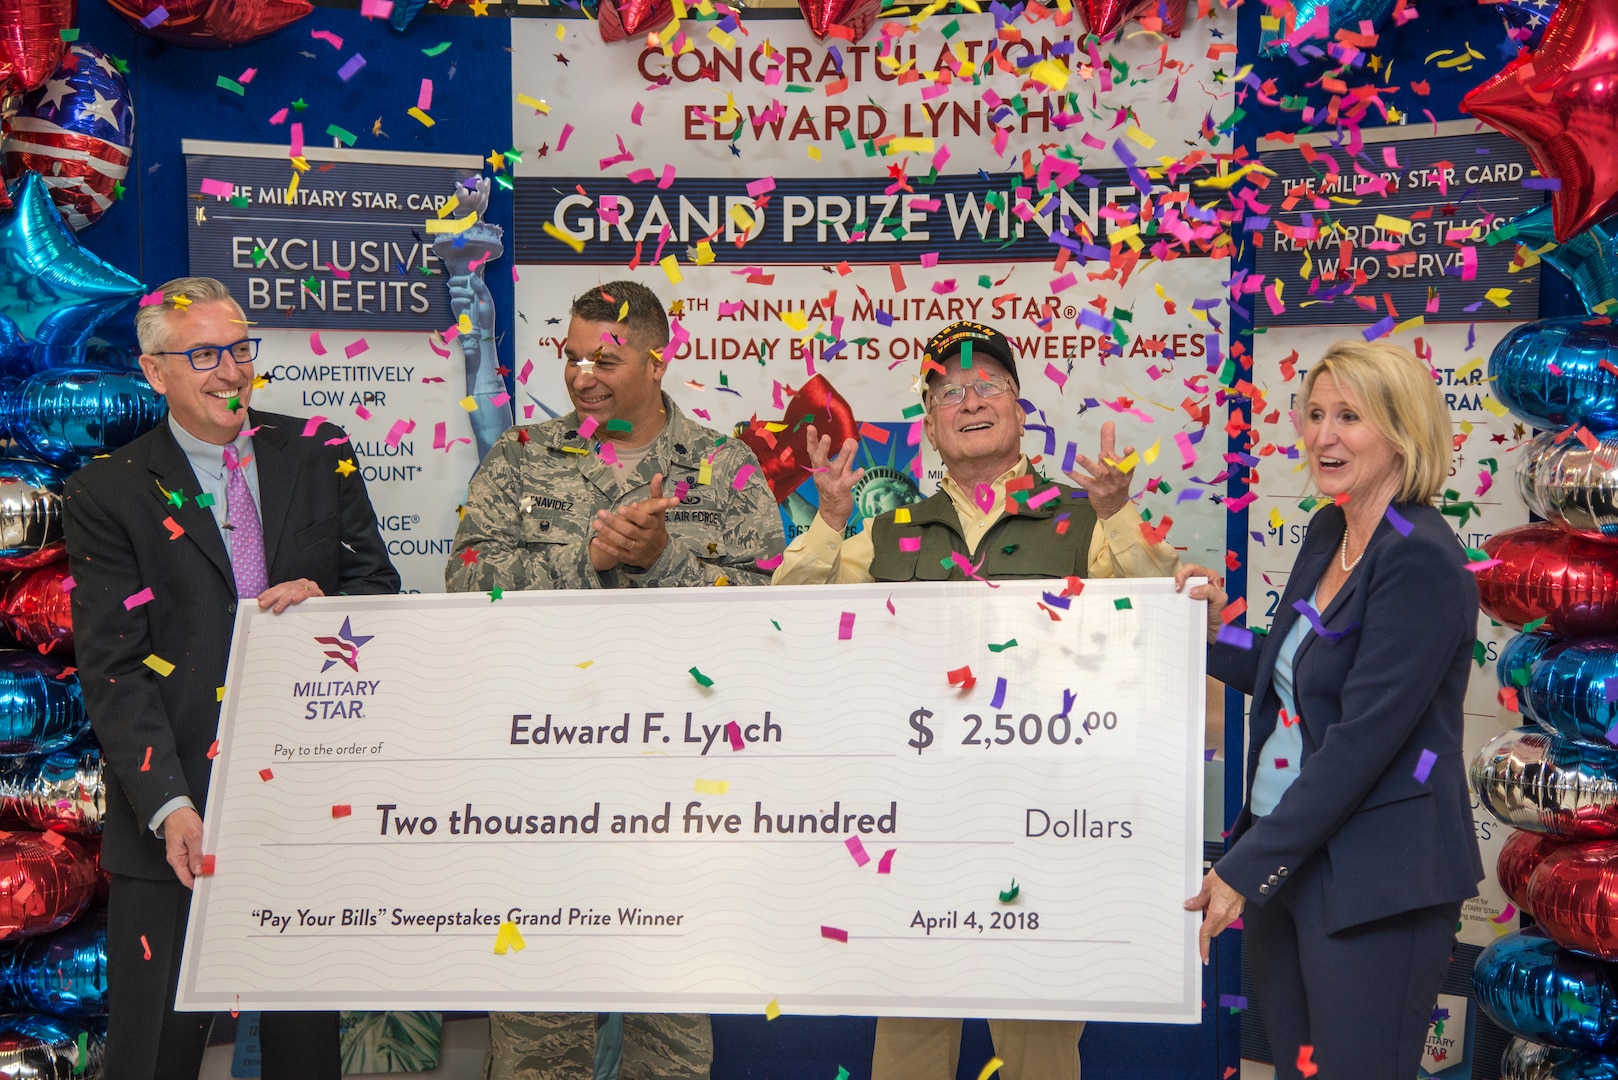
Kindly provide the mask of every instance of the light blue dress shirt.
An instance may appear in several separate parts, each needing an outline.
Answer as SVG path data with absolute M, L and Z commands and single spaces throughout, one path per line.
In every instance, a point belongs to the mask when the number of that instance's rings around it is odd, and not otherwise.
M 212 496 L 212 512 L 223 537 L 229 536 L 222 530 L 227 521 L 227 496 L 228 476 L 224 461 L 224 446 L 207 442 L 191 434 L 170 413 L 167 419 L 171 432 L 185 455 L 201 487 L 201 493 Z M 255 507 L 261 504 L 256 460 L 253 455 L 251 436 L 245 433 L 252 425 L 250 418 L 244 420 L 243 431 L 234 442 Z M 183 807 L 195 809 L 194 803 L 187 796 L 178 796 L 161 805 L 149 823 L 149 828 L 161 839 L 163 822 L 175 810 Z M 228 558 L 230 546 L 226 538 L 225 545 Z M 188 499 L 199 493 L 185 492 Z
M 1288 788 L 1300 773 L 1303 745 L 1294 692 L 1294 663 L 1298 649 L 1313 629 L 1311 623 L 1300 615 L 1281 644 L 1272 676 L 1272 683 L 1292 724 L 1278 722 L 1276 728 L 1263 745 L 1250 794 L 1250 811 L 1255 816 L 1264 816 L 1272 812 Z

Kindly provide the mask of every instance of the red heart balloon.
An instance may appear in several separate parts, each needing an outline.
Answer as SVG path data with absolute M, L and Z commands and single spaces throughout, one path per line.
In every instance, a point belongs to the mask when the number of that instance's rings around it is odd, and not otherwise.
M 1529 900 L 1529 882 L 1534 871 L 1548 855 L 1566 845 L 1568 841 L 1553 836 L 1516 830 L 1503 846 L 1497 860 L 1497 879 L 1509 899 L 1523 912 L 1533 915 Z
M 265 36 L 309 14 L 314 9 L 308 0 L 141 0 L 107 0 L 139 32 L 167 42 L 194 47 L 221 48 L 243 44 Z M 161 6 L 168 16 L 150 28 L 141 24 Z
M 881 0 L 799 0 L 799 6 L 806 23 L 813 33 L 821 40 L 833 35 L 835 28 L 840 28 L 837 37 L 856 42 L 866 34 L 876 21 L 881 11 Z
M 1149 14 L 1158 0 L 1081 0 L 1081 7 L 1088 29 L 1099 36 L 1105 37 L 1115 32 L 1128 20 L 1144 13 Z
M 672 0 L 600 0 L 597 15 L 602 40 L 608 42 L 627 40 L 658 29 L 668 24 L 674 18 Z
M 809 424 L 814 424 L 818 435 L 831 437 L 831 455 L 835 455 L 846 440 L 857 437 L 857 425 L 850 406 L 823 375 L 816 375 L 801 387 L 788 403 L 782 422 L 787 430 L 771 433 L 764 424 L 738 425 L 738 436 L 758 457 L 775 500 L 780 504 L 811 476 L 807 444 Z
M 1566 846 L 1546 856 L 1530 877 L 1528 892 L 1533 916 L 1547 935 L 1567 949 L 1607 960 L 1618 960 L 1618 879 L 1611 871 L 1618 859 L 1618 840 L 1602 840 Z
M 8 89 L 12 92 L 33 90 L 41 86 L 60 64 L 66 47 L 61 35 L 76 24 L 76 0 L 0 0 L 0 73 L 9 74 L 12 84 Z
M 1618 633 L 1618 545 L 1597 542 L 1570 535 L 1551 525 L 1540 523 L 1509 529 L 1491 536 L 1483 545 L 1484 552 L 1501 563 L 1476 573 L 1481 608 L 1493 619 L 1520 629 L 1524 624 L 1544 617 L 1546 630 L 1573 637 Z

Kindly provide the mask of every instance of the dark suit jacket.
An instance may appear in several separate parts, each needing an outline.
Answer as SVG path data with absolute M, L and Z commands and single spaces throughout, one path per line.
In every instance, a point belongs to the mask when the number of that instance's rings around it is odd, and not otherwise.
M 167 422 L 109 456 L 94 461 L 68 479 L 65 491 L 65 533 L 75 587 L 71 594 L 77 663 L 90 722 L 103 747 L 107 790 L 102 865 L 112 873 L 160 880 L 171 876 L 163 843 L 147 828 L 151 818 L 168 800 L 185 794 L 201 812 L 206 801 L 219 709 L 237 604 L 235 581 L 225 541 L 210 509 L 195 504 L 200 485 Z M 347 445 L 324 445 L 344 434 L 330 423 L 304 438 L 302 419 L 254 411 L 248 423 L 261 425 L 254 437 L 269 583 L 313 579 L 327 595 L 397 593 L 401 582 L 388 558 L 362 478 L 338 473 L 338 461 L 353 456 Z M 126 611 L 123 600 L 150 586 L 154 601 Z M 165 678 L 143 662 L 154 654 L 175 666 Z M 165 518 L 185 529 L 173 540 Z M 163 492 L 186 494 L 177 508 Z
M 1395 914 L 1472 897 L 1484 874 L 1474 834 L 1463 756 L 1463 700 L 1472 664 L 1479 595 L 1460 543 L 1437 510 L 1429 506 L 1399 504 L 1394 509 L 1414 526 L 1404 537 L 1384 517 L 1357 567 L 1322 616 L 1329 630 L 1344 632 L 1336 641 L 1311 633 L 1298 648 L 1294 668 L 1295 701 L 1302 718 L 1301 772 L 1270 815 L 1255 818 L 1245 805 L 1230 835 L 1230 848 L 1214 869 L 1251 904 L 1264 905 L 1308 859 L 1324 859 L 1329 933 Z M 1293 602 L 1309 598 L 1340 545 L 1346 524 L 1342 509 L 1332 505 L 1315 515 L 1296 560 L 1270 633 L 1248 651 L 1220 644 L 1209 648 L 1209 674 L 1253 696 L 1246 775 L 1249 789 L 1281 706 L 1271 681 L 1279 646 L 1299 617 Z M 1415 776 L 1424 751 L 1438 755 L 1425 782 Z

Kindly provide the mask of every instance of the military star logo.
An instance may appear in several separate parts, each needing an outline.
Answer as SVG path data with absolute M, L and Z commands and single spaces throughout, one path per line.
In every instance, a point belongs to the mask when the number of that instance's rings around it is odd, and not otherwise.
M 374 638 L 374 635 L 365 636 L 353 634 L 350 618 L 346 617 L 341 628 L 335 636 L 316 636 L 315 640 L 318 644 L 329 646 L 323 655 L 328 658 L 321 669 L 322 673 L 339 663 L 343 663 L 358 673 L 357 657 L 359 649 Z

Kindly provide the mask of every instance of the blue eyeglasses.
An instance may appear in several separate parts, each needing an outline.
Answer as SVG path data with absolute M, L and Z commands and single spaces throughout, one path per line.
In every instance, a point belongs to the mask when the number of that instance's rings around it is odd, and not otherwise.
M 192 367 L 198 371 L 212 370 L 220 365 L 223 355 L 228 353 L 236 364 L 252 363 L 256 358 L 261 339 L 257 338 L 245 338 L 229 345 L 209 345 L 199 346 L 189 350 L 160 352 L 155 355 L 184 355 Z

